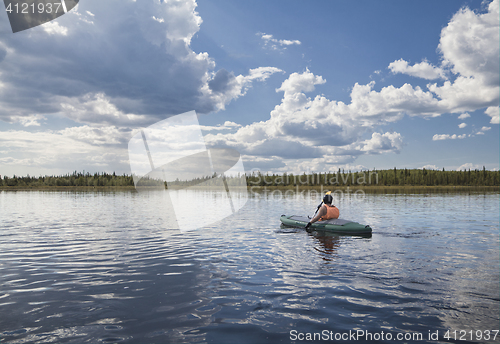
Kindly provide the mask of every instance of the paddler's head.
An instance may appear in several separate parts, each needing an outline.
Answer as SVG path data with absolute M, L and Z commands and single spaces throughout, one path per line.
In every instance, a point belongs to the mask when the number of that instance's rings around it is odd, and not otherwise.
M 323 202 L 326 204 L 331 205 L 331 204 L 333 200 L 333 198 L 330 193 L 327 193 L 323 198 Z

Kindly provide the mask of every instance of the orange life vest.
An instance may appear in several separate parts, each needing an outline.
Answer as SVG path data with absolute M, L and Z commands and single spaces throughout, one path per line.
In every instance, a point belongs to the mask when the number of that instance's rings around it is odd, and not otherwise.
M 327 220 L 332 219 L 337 219 L 339 216 L 339 210 L 337 207 L 333 206 L 329 206 L 325 204 L 324 206 L 325 206 L 327 211 L 326 215 L 320 218 L 319 221 Z

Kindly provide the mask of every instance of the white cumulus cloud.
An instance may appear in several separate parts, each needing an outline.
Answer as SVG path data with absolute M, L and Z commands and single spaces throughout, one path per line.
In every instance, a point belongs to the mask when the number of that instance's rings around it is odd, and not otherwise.
M 487 115 L 491 117 L 490 123 L 493 124 L 499 124 L 500 122 L 500 107 L 496 106 L 491 106 L 493 107 L 488 107 L 485 112 Z
M 68 28 L 60 25 L 56 22 L 55 21 L 51 21 L 42 25 L 43 30 L 48 34 L 51 35 L 59 35 L 66 36 L 68 33 Z
M 94 145 L 108 145 L 124 143 L 128 142 L 131 135 L 130 130 L 122 130 L 114 126 L 105 126 L 93 127 L 86 125 L 83 126 L 66 128 L 57 132 L 65 137 L 75 139 L 73 140 L 82 141 Z
M 431 164 L 433 165 L 428 164 L 428 165 L 423 166 L 418 169 L 434 170 L 439 170 L 439 168 L 435 165 Z
M 486 131 L 491 130 L 491 127 L 488 127 L 484 126 L 479 130 L 481 131 L 476 132 L 476 135 L 484 135 Z
M 214 104 L 215 104 L 216 110 L 224 110 L 227 103 L 246 94 L 254 81 L 264 81 L 275 73 L 283 72 L 281 69 L 274 67 L 259 67 L 254 69 L 250 69 L 248 75 L 242 75 L 234 76 L 234 74 L 223 69 L 220 70 L 216 73 L 214 73 L 206 85 L 202 88 L 202 92 L 205 96 L 205 100 Z
M 438 67 L 433 66 L 426 61 L 410 66 L 408 62 L 402 59 L 393 62 L 389 64 L 388 68 L 395 74 L 400 73 L 405 74 L 416 77 L 430 80 L 439 79 L 446 79 L 445 72 L 444 70 Z
M 456 79 L 452 81 L 446 81 L 441 87 L 436 84 L 429 85 L 429 89 L 439 97 L 444 108 L 449 112 L 473 111 L 485 107 L 498 106 L 500 89 L 500 68 L 499 45 L 500 28 L 499 19 L 499 0 L 494 0 L 489 5 L 487 13 L 479 14 L 465 7 L 455 14 L 449 23 L 442 31 L 438 48 L 443 58 L 443 65 L 448 68 L 456 75 Z
M 261 38 L 264 42 L 264 47 L 273 50 L 277 50 L 286 49 L 286 46 L 296 45 L 300 45 L 302 43 L 298 40 L 278 39 L 277 39 L 273 37 L 273 35 L 260 32 L 256 34 L 262 37 Z
M 45 117 L 41 115 L 31 115 L 27 116 L 11 117 L 12 122 L 18 122 L 25 127 L 34 126 L 41 126 L 40 120 L 46 120 L 46 117 Z
M 458 135 L 454 134 L 453 135 L 445 134 L 435 134 L 432 139 L 435 141 L 439 140 L 456 139 L 462 139 L 467 137 L 467 134 Z
M 390 152 L 394 151 L 398 152 L 403 147 L 403 141 L 401 135 L 398 133 L 388 133 L 390 132 L 382 134 L 376 133 L 372 133 L 372 138 L 368 140 L 362 142 L 362 146 L 361 151 L 373 154 L 380 154 L 386 152 Z
M 457 171 L 468 170 L 479 170 L 483 167 L 477 164 L 469 163 L 465 163 L 456 169 Z
M 412 65 L 402 59 L 390 63 L 388 68 L 394 73 L 401 73 L 429 80 L 440 79 L 448 79 L 442 85 L 435 83 L 427 85 L 428 89 L 439 102 L 439 112 L 444 113 L 457 113 L 476 110 L 487 107 L 497 107 L 499 103 L 500 83 L 500 73 L 499 38 L 500 34 L 499 13 L 499 0 L 494 0 L 489 4 L 487 13 L 477 13 L 465 7 L 455 14 L 446 27 L 442 29 L 438 49 L 443 61 L 440 67 L 434 66 L 426 61 Z M 492 123 L 498 123 L 497 116 L 492 116 Z M 446 78 L 447 74 L 451 74 L 454 77 Z
M 298 73 L 292 73 L 282 84 L 276 91 L 282 91 L 285 93 L 285 97 L 289 94 L 298 94 L 302 92 L 310 92 L 315 89 L 315 85 L 323 84 L 327 81 L 320 76 L 315 75 L 307 70 L 305 72 L 300 74 Z

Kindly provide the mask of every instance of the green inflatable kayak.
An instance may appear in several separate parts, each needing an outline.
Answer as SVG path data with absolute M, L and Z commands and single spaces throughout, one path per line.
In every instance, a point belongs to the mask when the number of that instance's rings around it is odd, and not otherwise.
M 356 222 L 351 221 L 342 219 L 330 219 L 332 220 L 319 221 L 312 224 L 310 228 L 316 230 L 322 230 L 342 234 L 371 234 L 373 229 L 368 225 L 363 225 Z M 282 215 L 280 219 L 283 225 L 293 227 L 305 227 L 310 220 L 307 216 L 300 216 L 294 215 L 290 216 Z

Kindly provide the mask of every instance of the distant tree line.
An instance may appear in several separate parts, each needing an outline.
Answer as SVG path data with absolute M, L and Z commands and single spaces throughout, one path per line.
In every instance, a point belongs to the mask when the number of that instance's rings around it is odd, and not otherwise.
M 199 185 L 208 186 L 225 186 L 223 185 L 232 186 L 244 186 L 246 181 L 249 178 L 245 175 L 239 173 L 235 175 L 229 175 L 227 176 L 219 173 L 215 173 L 211 176 L 206 176 L 192 179 L 188 180 L 181 180 L 177 179 L 173 181 L 166 183 L 170 186 L 181 187 L 186 187 Z
M 74 186 L 93 187 L 109 187 L 134 186 L 134 179 L 132 175 L 117 175 L 114 171 L 111 175 L 105 172 L 92 174 L 83 172 L 83 173 L 75 171 L 71 174 L 56 176 L 44 176 L 34 177 L 29 175 L 25 176 L 16 176 L 10 177 L 6 176 L 0 177 L 0 187 L 53 187 L 61 186 L 68 187 Z M 244 185 L 241 180 L 244 176 L 239 174 L 234 176 L 224 176 L 220 174 L 214 173 L 214 175 L 191 179 L 191 180 L 178 180 L 168 182 L 168 185 L 179 187 L 184 187 L 202 184 L 211 186 L 220 185 L 224 185 L 224 181 L 228 185 Z M 167 188 L 167 184 L 162 180 L 152 177 L 147 176 L 139 180 L 138 186 L 147 187 L 154 187 L 164 184 Z
M 248 186 L 314 186 L 318 185 L 329 186 L 365 186 L 369 185 L 392 186 L 500 186 L 500 171 L 487 171 L 484 166 L 482 170 L 477 169 L 473 170 L 451 171 L 439 170 L 415 169 L 395 169 L 352 172 L 339 169 L 337 172 L 332 172 L 293 174 L 263 174 L 259 172 L 254 172 L 246 178 Z
M 171 186 L 182 187 L 201 185 L 213 186 L 226 184 L 230 186 L 241 185 L 245 177 L 247 186 L 366 186 L 370 185 L 389 186 L 500 186 L 500 171 L 487 171 L 484 166 L 483 169 L 452 171 L 420 169 L 395 169 L 351 172 L 339 169 L 335 172 L 325 172 L 296 174 L 288 173 L 268 175 L 257 171 L 246 175 L 225 176 L 215 173 L 211 176 L 207 176 L 188 180 L 177 180 L 167 183 Z M 56 176 L 41 176 L 37 177 L 27 176 L 0 177 L 0 187 L 43 187 L 66 186 L 101 187 L 128 186 L 134 186 L 133 176 L 125 174 L 121 175 L 104 173 L 81 173 L 76 171 L 71 174 Z M 154 186 L 164 182 L 153 179 L 143 178 L 139 185 L 148 186 Z
M 117 175 L 116 173 L 110 174 L 104 172 L 91 174 L 87 172 L 81 173 L 75 171 L 71 174 L 56 176 L 45 176 L 33 177 L 29 175 L 23 177 L 19 176 L 7 177 L 0 178 L 0 186 L 19 187 L 42 187 L 65 186 L 107 187 L 112 186 L 134 186 L 133 177 L 125 174 L 121 175 Z

